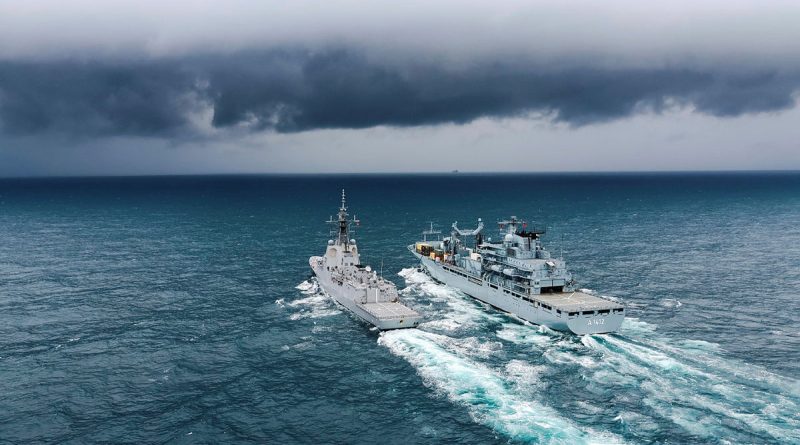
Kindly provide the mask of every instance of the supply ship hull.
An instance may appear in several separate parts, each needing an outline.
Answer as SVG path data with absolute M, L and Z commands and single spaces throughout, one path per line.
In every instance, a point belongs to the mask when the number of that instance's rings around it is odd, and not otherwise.
M 618 304 L 581 292 L 565 292 L 527 296 L 503 287 L 492 284 L 478 277 L 467 274 L 457 267 L 440 263 L 414 252 L 414 245 L 410 245 L 409 250 L 420 259 L 422 265 L 432 278 L 439 282 L 458 289 L 470 296 L 499 309 L 513 314 L 524 320 L 556 330 L 572 332 L 579 335 L 605 333 L 618 331 L 624 319 L 624 313 Z
M 575 285 L 563 259 L 552 258 L 547 250 L 540 244 L 539 237 L 544 231 L 526 231 L 524 223 L 513 218 L 499 223 L 506 230 L 502 243 L 492 243 L 490 238 L 485 242 L 481 233 L 484 224 L 479 220 L 479 228 L 472 230 L 460 230 L 454 222 L 451 237 L 430 241 L 427 236 L 441 234 L 432 229 L 423 233 L 427 239 L 408 246 L 409 251 L 420 260 L 421 265 L 433 279 L 462 291 L 470 296 L 532 323 L 561 331 L 572 332 L 579 335 L 608 333 L 618 331 L 625 317 L 625 307 L 616 301 L 575 290 Z M 465 237 L 475 237 L 474 248 L 468 247 L 464 241 Z

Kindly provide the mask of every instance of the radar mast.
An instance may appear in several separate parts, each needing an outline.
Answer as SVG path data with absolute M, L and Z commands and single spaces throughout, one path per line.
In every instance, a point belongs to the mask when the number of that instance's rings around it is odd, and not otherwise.
M 336 244 L 343 245 L 346 249 L 351 244 L 350 237 L 350 224 L 360 225 L 360 221 L 354 217 L 348 221 L 348 215 L 347 211 L 345 190 L 342 188 L 341 205 L 335 221 L 331 216 L 327 222 L 328 223 L 337 227 L 332 231 L 332 235 L 336 235 Z

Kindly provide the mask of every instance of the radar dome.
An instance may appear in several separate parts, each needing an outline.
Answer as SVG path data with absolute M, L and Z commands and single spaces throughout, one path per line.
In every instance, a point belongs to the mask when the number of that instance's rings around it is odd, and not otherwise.
M 513 240 L 513 235 L 511 234 L 506 234 L 504 237 L 504 242 L 512 242 Z

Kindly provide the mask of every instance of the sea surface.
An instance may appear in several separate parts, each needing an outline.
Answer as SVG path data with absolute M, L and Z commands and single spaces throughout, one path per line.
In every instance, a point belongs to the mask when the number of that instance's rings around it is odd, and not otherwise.
M 800 173 L 695 173 L 691 174 L 616 174 L 313 176 L 214 176 L 0 180 L 0 443 L 658 443 L 800 443 Z M 484 305 L 421 274 L 406 248 L 431 221 L 446 231 L 455 220 L 465 229 L 480 217 L 489 222 L 513 215 L 549 229 L 543 241 L 555 255 L 564 255 L 583 289 L 624 301 L 629 316 L 618 334 L 579 337 L 541 329 Z M 344 187 L 350 209 L 362 222 L 356 233 L 364 261 L 400 286 L 405 301 L 427 317 L 419 329 L 381 333 L 338 308 L 310 276 L 307 257 L 322 253 L 330 234 L 324 221 L 336 211 Z

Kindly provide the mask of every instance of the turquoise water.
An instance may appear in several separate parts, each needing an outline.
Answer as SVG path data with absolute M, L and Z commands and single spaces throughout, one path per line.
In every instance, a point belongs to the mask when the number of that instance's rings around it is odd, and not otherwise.
M 641 175 L 247 176 L 0 180 L 0 443 L 174 442 L 183 443 L 253 442 L 668 443 L 800 443 L 800 329 L 800 173 L 700 174 Z M 512 214 L 548 226 L 545 244 L 566 257 L 582 287 L 626 302 L 630 315 L 619 334 L 581 338 L 540 329 L 486 307 L 420 274 L 405 248 L 432 219 L 445 229 L 455 220 L 466 228 L 479 216 L 490 222 Z M 317 290 L 306 259 L 321 252 L 329 234 L 323 221 L 336 211 L 341 188 L 347 188 L 351 210 L 363 221 L 357 235 L 365 262 L 383 266 L 384 274 L 400 286 L 407 302 L 428 317 L 421 329 L 380 333 L 345 313 Z

